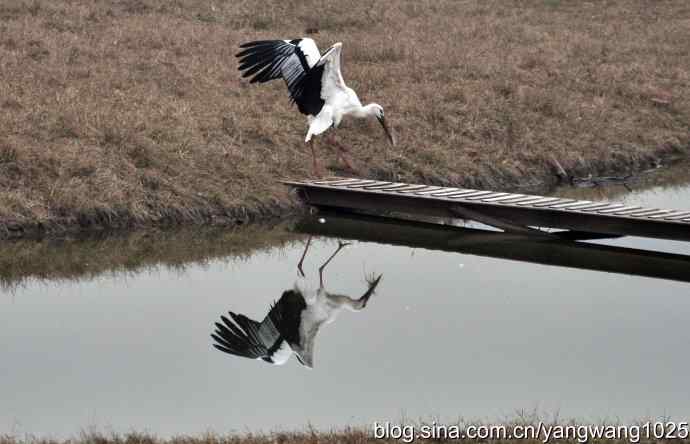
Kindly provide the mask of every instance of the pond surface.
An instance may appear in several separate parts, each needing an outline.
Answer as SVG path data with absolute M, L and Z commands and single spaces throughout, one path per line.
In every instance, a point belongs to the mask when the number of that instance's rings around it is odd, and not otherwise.
M 231 310 L 261 322 L 273 303 L 298 282 L 300 288 L 319 288 L 318 267 L 338 248 L 337 238 L 314 237 L 302 266 L 307 278 L 298 279 L 297 265 L 308 237 L 288 232 L 280 239 L 226 254 L 215 250 L 221 242 L 206 239 L 211 258 L 189 257 L 196 262 L 184 265 L 184 258 L 143 260 L 141 249 L 131 258 L 119 243 L 93 242 L 84 253 L 70 243 L 36 247 L 35 257 L 23 261 L 40 264 L 37 270 L 24 268 L 5 275 L 0 300 L 0 434 L 70 437 L 83 430 L 114 431 L 146 431 L 162 436 L 218 432 L 301 430 L 310 424 L 321 429 L 370 424 L 374 421 L 482 419 L 492 421 L 515 417 L 518 410 L 591 421 L 605 419 L 626 421 L 648 417 L 689 418 L 690 412 L 688 392 L 690 284 L 682 281 L 547 265 L 543 255 L 531 262 L 494 257 L 484 251 L 454 252 L 358 241 L 340 251 L 324 271 L 325 289 L 357 298 L 367 290 L 367 278 L 382 274 L 378 288 L 362 311 L 343 310 L 335 321 L 320 328 L 314 342 L 312 370 L 293 357 L 282 367 L 227 354 L 212 347 L 214 323 Z M 651 187 L 630 193 L 621 187 L 559 190 L 559 194 L 588 199 L 603 198 L 655 207 L 690 208 L 690 191 L 685 168 L 639 185 Z M 594 259 L 600 245 L 648 249 L 690 256 L 690 243 L 631 238 L 590 242 Z M 513 243 L 495 244 L 496 255 L 513 258 L 526 251 Z M 164 235 L 159 252 L 176 243 L 173 233 Z M 554 261 L 569 253 L 567 249 L 554 251 Z M 180 236 L 178 244 L 191 244 L 189 235 Z M 258 230 L 249 234 L 255 242 L 263 235 Z M 107 266 L 91 265 L 108 260 L 114 262 Z M 325 228 L 332 218 L 324 215 Z M 147 251 L 157 251 L 156 242 Z

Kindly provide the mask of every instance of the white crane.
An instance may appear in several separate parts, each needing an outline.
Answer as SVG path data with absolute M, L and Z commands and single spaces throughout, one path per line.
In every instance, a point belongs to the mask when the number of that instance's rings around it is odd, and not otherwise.
M 313 136 L 320 135 L 332 127 L 337 128 L 345 116 L 363 119 L 376 118 L 382 126 L 391 144 L 395 145 L 395 137 L 385 118 L 383 107 L 375 103 L 362 105 L 356 93 L 344 83 L 340 68 L 340 61 L 342 42 L 335 43 L 321 56 L 315 42 L 309 38 L 289 40 L 262 40 L 241 44 L 242 51 L 237 54 L 240 63 L 239 70 L 243 71 L 243 77 L 251 77 L 250 83 L 262 83 L 282 77 L 285 81 L 292 101 L 297 104 L 299 111 L 307 116 L 309 126 L 305 140 L 311 147 L 315 173 L 318 169 Z M 332 137 L 328 140 L 338 148 L 340 158 L 352 169 L 344 154 L 347 150 Z
M 319 269 L 320 284 L 317 290 L 302 289 L 296 283 L 293 289 L 284 291 L 277 303 L 273 305 L 261 323 L 255 321 L 242 314 L 229 312 L 230 319 L 221 315 L 221 322 L 215 322 L 215 332 L 211 335 L 215 342 L 214 347 L 226 353 L 241 357 L 261 360 L 276 365 L 283 365 L 294 353 L 301 364 L 309 368 L 313 368 L 315 338 L 321 326 L 334 320 L 343 307 L 355 311 L 363 310 L 379 283 L 381 275 L 369 281 L 367 290 L 362 296 L 356 299 L 343 295 L 327 292 L 324 287 L 323 272 L 326 266 L 346 244 L 341 242 L 336 250 Z M 310 238 L 298 267 L 301 274 L 301 265 L 310 243 Z

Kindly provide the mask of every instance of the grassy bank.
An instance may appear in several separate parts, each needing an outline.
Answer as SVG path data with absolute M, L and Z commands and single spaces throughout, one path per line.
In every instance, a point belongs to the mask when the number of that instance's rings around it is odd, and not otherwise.
M 240 42 L 263 38 L 292 38 L 310 32 L 323 49 L 333 42 L 344 41 L 344 76 L 365 102 L 381 102 L 397 131 L 399 146 L 388 148 L 379 127 L 354 122 L 337 131 L 340 139 L 352 149 L 358 176 L 499 189 L 555 182 L 553 157 L 570 173 L 582 176 L 643 168 L 661 158 L 688 156 L 690 137 L 690 6 L 685 0 L 654 2 L 622 0 L 603 3 L 550 0 L 516 1 L 360 1 L 300 2 L 272 1 L 260 7 L 249 1 L 222 2 L 145 0 L 52 2 L 41 0 L 5 0 L 0 5 L 0 238 L 67 229 L 186 223 L 226 223 L 286 212 L 296 204 L 275 178 L 310 174 L 309 152 L 303 143 L 305 118 L 289 105 L 282 82 L 252 88 L 239 78 L 234 55 Z M 320 151 L 332 166 L 336 156 L 323 145 Z

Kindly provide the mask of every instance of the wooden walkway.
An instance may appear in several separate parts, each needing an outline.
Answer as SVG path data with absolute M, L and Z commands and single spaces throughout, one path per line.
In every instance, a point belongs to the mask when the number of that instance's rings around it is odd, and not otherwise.
M 564 237 L 576 239 L 629 235 L 690 241 L 690 210 L 678 210 L 651 208 L 614 203 L 468 189 L 336 177 L 324 179 L 282 182 L 296 189 L 300 198 L 309 205 L 375 214 L 393 216 L 399 213 L 415 216 L 457 218 L 477 221 L 510 232 L 546 237 Z M 535 227 L 567 230 L 560 233 L 547 232 Z

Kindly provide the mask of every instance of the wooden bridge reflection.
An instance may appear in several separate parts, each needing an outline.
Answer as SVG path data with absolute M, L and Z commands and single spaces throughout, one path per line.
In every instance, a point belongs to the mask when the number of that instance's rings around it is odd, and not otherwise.
M 307 234 L 441 251 L 461 253 L 541 264 L 690 282 L 690 256 L 637 249 L 539 237 L 528 234 L 499 232 L 414 221 L 409 221 L 373 216 L 323 211 L 316 214 L 307 216 L 296 224 L 296 231 Z

